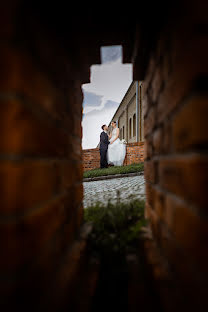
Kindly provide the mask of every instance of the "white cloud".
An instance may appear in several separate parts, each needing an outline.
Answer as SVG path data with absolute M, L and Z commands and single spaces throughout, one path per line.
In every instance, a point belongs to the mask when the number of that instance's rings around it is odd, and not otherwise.
M 91 68 L 91 83 L 82 85 L 84 91 L 95 93 L 95 94 L 104 96 L 107 99 L 115 101 L 120 103 L 132 80 L 132 64 L 121 64 L 121 57 L 114 62 L 98 65 L 93 65 Z
M 97 106 L 101 104 L 102 98 L 103 96 L 102 95 L 98 95 L 94 93 L 85 91 L 84 94 L 83 105 L 84 109 L 86 106 L 94 107 Z
M 101 47 L 101 60 L 102 64 L 105 63 L 113 62 L 118 59 L 121 58 L 122 52 L 122 46 L 112 46 L 108 47 L 104 46 L 106 47 Z
M 83 136 L 82 145 L 84 149 L 96 147 L 99 142 L 99 137 L 102 124 L 108 124 L 113 116 L 128 88 L 132 81 L 132 64 L 122 64 L 121 59 L 121 47 L 109 47 L 107 48 L 103 48 L 102 53 L 102 59 L 105 63 L 101 65 L 93 65 L 91 68 L 91 83 L 82 85 L 85 98 L 83 111 L 84 115 L 82 123 L 83 127 Z
M 84 115 L 83 122 L 82 120 L 83 134 L 83 138 L 82 143 L 83 149 L 91 148 L 95 148 L 98 144 L 99 142 L 99 138 L 101 130 L 101 126 L 104 124 L 108 125 L 119 104 L 119 103 L 114 102 L 110 101 L 107 101 L 103 109 L 95 109 L 95 108 L 90 112 Z

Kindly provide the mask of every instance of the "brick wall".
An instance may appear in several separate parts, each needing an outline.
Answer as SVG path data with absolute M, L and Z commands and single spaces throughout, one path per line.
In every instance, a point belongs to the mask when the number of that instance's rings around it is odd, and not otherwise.
M 80 232 L 83 211 L 82 206 L 81 114 L 82 100 L 81 84 L 88 82 L 90 65 L 99 61 L 99 45 L 94 45 L 87 37 L 87 29 L 82 37 L 71 42 L 73 35 L 69 24 L 59 23 L 63 7 L 56 5 L 57 15 L 45 5 L 45 12 L 43 2 L 40 7 L 27 5 L 26 1 L 1 2 L 0 17 L 0 66 L 1 70 L 0 87 L 0 180 L 1 184 L 0 233 L 1 258 L 0 263 L 0 271 L 1 311 L 19 310 L 24 311 L 63 311 L 64 306 L 73 311 L 77 300 L 85 305 L 84 299 L 77 290 L 89 288 L 83 281 L 87 271 L 84 232 Z M 151 41 L 152 53 L 144 83 L 145 145 L 145 170 L 147 199 L 146 206 L 146 214 L 149 219 L 153 234 L 154 245 L 160 256 L 156 258 L 146 244 L 146 253 L 166 311 L 206 311 L 207 303 L 208 260 L 207 187 L 208 182 L 207 91 L 208 62 L 207 39 L 207 9 L 205 1 L 181 1 L 179 7 L 172 11 L 173 17 L 165 27 L 155 46 Z M 126 29 L 120 38 L 131 37 Z M 86 52 L 83 48 L 84 44 L 91 46 Z M 109 37 L 113 37 L 110 27 L 105 32 L 109 31 Z M 151 23 L 144 23 L 146 29 Z M 83 64 L 78 55 L 82 54 Z M 68 11 L 64 10 L 68 21 Z M 69 39 L 64 45 L 64 37 Z M 102 44 L 110 43 L 103 39 Z M 81 26 L 81 35 L 85 29 Z M 117 25 L 113 17 L 113 25 Z M 51 27 L 50 20 L 55 27 Z
M 136 143 L 131 143 L 127 144 L 126 152 L 126 156 L 124 161 L 124 165 L 127 165 L 144 161 L 144 142 L 140 142 Z M 98 148 L 94 148 L 96 149 L 87 149 L 82 151 L 83 163 L 83 170 L 85 171 L 97 168 L 101 167 L 100 166 L 100 153 Z
M 144 142 L 138 142 L 136 143 L 131 143 L 127 144 L 126 155 L 124 163 L 124 165 L 128 165 L 136 163 L 143 162 L 144 160 Z
M 60 42 L 43 31 L 39 32 L 39 24 L 33 25 L 29 24 L 23 30 L 19 22 L 17 27 L 11 15 L 16 12 L 9 7 L 8 11 L 0 10 L 0 19 L 3 24 L 0 31 L 1 40 L 0 47 L 0 66 L 1 70 L 0 87 L 0 130 L 1 134 L 0 149 L 0 180 L 1 184 L 0 193 L 1 200 L 0 217 L 0 243 L 2 256 L 0 260 L 0 284 L 1 300 L 0 305 L 3 311 L 11 311 L 15 309 L 37 311 L 62 311 L 62 307 L 73 300 L 76 294 L 76 287 L 81 279 L 76 276 L 82 276 L 86 242 L 78 235 L 83 215 L 82 198 L 81 120 L 83 95 L 81 89 L 81 83 L 75 70 Z
M 99 148 L 95 148 L 93 149 L 86 149 L 82 151 L 83 165 L 83 170 L 85 171 L 97 168 L 101 167 L 100 166 L 100 153 Z
M 152 253 L 149 254 L 149 261 L 154 267 L 153 272 L 155 279 L 160 282 L 161 297 L 166 311 L 175 311 L 179 308 L 191 311 L 196 310 L 205 312 L 207 306 L 208 276 L 208 250 L 207 246 L 208 238 L 207 203 L 208 168 L 208 133 L 207 129 L 208 119 L 208 101 L 207 84 L 208 66 L 207 24 L 206 11 L 203 1 L 199 1 L 198 5 L 195 3 L 180 9 L 180 15 L 176 9 L 172 20 L 162 33 L 152 54 L 144 83 L 144 96 L 143 101 L 144 105 L 145 157 L 145 173 L 147 198 L 146 205 L 146 215 L 149 219 L 155 243 L 169 269 L 169 277 L 162 277 L 160 267 L 163 263 L 154 259 Z

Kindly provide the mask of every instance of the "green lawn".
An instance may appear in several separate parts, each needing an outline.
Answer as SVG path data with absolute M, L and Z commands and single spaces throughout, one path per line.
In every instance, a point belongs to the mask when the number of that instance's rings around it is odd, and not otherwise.
M 113 166 L 108 168 L 100 169 L 95 169 L 87 171 L 85 171 L 83 177 L 86 178 L 91 178 L 101 176 L 111 175 L 120 174 L 125 174 L 129 173 L 140 172 L 144 170 L 144 163 L 140 163 L 138 164 L 134 164 L 126 166 Z

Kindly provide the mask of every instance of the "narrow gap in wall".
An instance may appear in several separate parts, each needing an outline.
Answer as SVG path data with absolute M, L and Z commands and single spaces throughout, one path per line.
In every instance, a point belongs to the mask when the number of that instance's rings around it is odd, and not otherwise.
M 83 130 L 83 136 L 82 145 L 83 149 L 94 148 L 98 146 L 100 133 L 102 124 L 109 124 L 128 88 L 132 81 L 132 64 L 122 64 L 122 46 L 109 46 L 107 47 L 101 47 L 101 65 L 95 65 L 91 66 L 91 82 L 82 86 L 84 96 L 83 105 L 83 118 L 82 122 Z
M 143 176 L 135 177 L 137 168 L 133 168 L 134 165 L 143 161 L 143 148 L 142 144 L 143 140 L 142 117 L 142 102 L 141 94 L 142 82 L 132 81 L 132 64 L 122 64 L 122 46 L 106 46 L 101 48 L 101 65 L 93 65 L 91 68 L 91 82 L 82 86 L 84 98 L 83 103 L 83 117 L 82 121 L 83 133 L 82 143 L 83 157 L 84 177 L 91 177 L 95 179 L 97 175 L 106 175 L 108 171 L 115 170 L 119 173 L 124 174 L 131 170 L 132 176 L 127 179 L 119 179 L 105 180 L 96 183 L 88 184 L 84 184 L 84 208 L 98 201 L 107 203 L 109 199 L 115 200 L 118 196 L 128 199 L 129 195 L 134 195 L 144 199 L 144 181 Z M 100 150 L 99 152 L 101 128 L 104 125 L 108 126 L 108 135 L 114 135 L 115 131 L 119 131 L 118 138 L 119 143 L 117 151 L 111 152 L 113 144 L 108 146 L 107 158 L 108 164 L 108 169 L 100 170 Z M 115 121 L 115 126 L 119 130 L 114 130 L 110 122 Z M 130 145 L 141 141 L 141 147 Z M 128 165 L 132 165 L 132 168 L 127 169 Z M 111 163 L 110 157 L 114 157 Z M 126 153 L 126 157 L 122 156 Z M 113 138 L 108 139 L 113 141 Z
M 122 64 L 122 46 L 101 47 L 101 65 L 92 65 L 91 70 L 91 82 L 82 86 L 84 96 L 82 125 L 83 129 L 82 148 L 84 176 L 84 208 L 85 221 L 93 222 L 93 231 L 89 243 L 92 253 L 100 258 L 101 266 L 99 280 L 92 311 L 107 311 L 109 304 L 119 311 L 127 310 L 127 288 L 128 282 L 127 263 L 124 256 L 133 250 L 137 253 L 140 227 L 145 225 L 144 213 L 145 185 L 143 171 L 143 165 L 142 116 L 141 90 L 142 82 L 132 81 L 132 64 Z

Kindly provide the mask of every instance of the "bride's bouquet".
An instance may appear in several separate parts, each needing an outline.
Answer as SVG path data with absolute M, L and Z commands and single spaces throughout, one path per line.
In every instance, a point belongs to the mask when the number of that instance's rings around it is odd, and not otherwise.
M 126 140 L 125 139 L 121 139 L 123 140 L 120 140 L 120 144 L 127 144 Z

